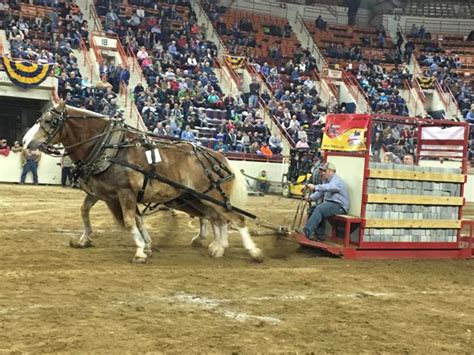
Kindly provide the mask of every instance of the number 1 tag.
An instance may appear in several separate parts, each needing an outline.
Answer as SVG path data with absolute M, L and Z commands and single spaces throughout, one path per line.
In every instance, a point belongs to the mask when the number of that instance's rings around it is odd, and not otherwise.
M 158 163 L 162 161 L 160 153 L 158 148 L 156 148 L 152 150 L 147 150 L 146 153 L 147 160 L 149 164 L 154 164 Z

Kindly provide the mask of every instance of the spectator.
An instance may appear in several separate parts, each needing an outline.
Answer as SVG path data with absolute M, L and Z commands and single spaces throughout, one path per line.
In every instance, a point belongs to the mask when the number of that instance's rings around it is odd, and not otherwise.
M 71 156 L 67 155 L 61 158 L 60 167 L 61 165 L 61 183 L 62 187 L 66 187 L 67 180 L 68 182 L 69 180 L 69 185 L 73 186 L 73 173 L 72 175 L 73 162 L 70 157 Z
M 15 141 L 12 147 L 11 146 L 11 151 L 15 153 L 22 152 L 23 150 L 23 148 L 19 142 L 20 141 Z
M 268 142 L 263 142 L 261 148 L 260 146 L 260 150 L 261 154 L 262 154 L 268 157 L 273 155 L 273 154 L 267 143 Z
M 297 148 L 309 148 L 309 145 L 307 141 L 307 137 L 304 136 L 297 142 L 296 147 Z
M 38 148 L 30 145 L 30 146 L 23 150 L 21 158 L 23 168 L 20 181 L 20 184 L 24 184 L 27 175 L 30 171 L 33 176 L 33 182 L 36 186 L 38 183 L 38 177 L 37 170 L 39 163 L 41 159 L 41 153 Z
M 1 139 L 0 144 L 0 155 L 8 156 L 10 152 L 10 148 L 8 144 L 6 139 Z
M 403 157 L 403 164 L 406 165 L 415 165 L 414 156 L 411 154 L 405 154 Z
M 468 123 L 473 124 L 474 124 L 474 104 L 471 104 L 471 108 L 469 112 L 466 114 L 465 118 Z
M 250 91 L 249 102 L 249 106 L 252 110 L 253 109 L 257 107 L 260 89 L 260 85 L 257 80 L 256 78 L 253 78 L 251 83 L 249 86 Z
M 258 191 L 265 195 L 266 194 L 268 193 L 270 186 L 270 184 L 268 180 L 267 173 L 265 170 L 262 170 L 257 182 L 257 187 Z
M 214 145 L 213 149 L 216 151 L 223 153 L 227 153 L 228 151 L 228 147 L 225 143 L 224 145 L 223 139 L 220 138 L 216 144 Z
M 282 149 L 282 145 L 281 136 L 279 133 L 275 132 L 274 132 L 269 139 L 269 145 L 273 155 L 278 155 L 281 153 Z
M 186 125 L 185 130 L 182 131 L 181 135 L 181 139 L 187 141 L 194 142 L 196 139 L 193 132 L 192 133 L 190 125 Z

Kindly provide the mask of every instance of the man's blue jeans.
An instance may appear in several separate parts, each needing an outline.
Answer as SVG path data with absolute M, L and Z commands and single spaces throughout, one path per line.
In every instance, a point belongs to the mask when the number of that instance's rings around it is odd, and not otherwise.
M 347 212 L 343 209 L 341 205 L 333 202 L 323 202 L 315 207 L 304 227 L 303 230 L 306 236 L 311 237 L 314 233 L 319 237 L 324 237 L 325 225 L 325 219 L 338 214 L 346 214 Z
M 26 180 L 27 173 L 31 171 L 33 175 L 33 180 L 34 184 L 38 184 L 38 179 L 37 170 L 38 164 L 36 161 L 32 160 L 27 160 L 23 168 L 20 181 L 23 185 L 25 182 L 25 178 Z

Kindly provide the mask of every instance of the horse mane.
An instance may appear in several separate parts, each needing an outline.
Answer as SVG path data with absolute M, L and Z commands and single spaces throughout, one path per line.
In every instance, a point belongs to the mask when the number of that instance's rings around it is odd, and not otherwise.
M 77 108 L 72 106 L 66 105 L 66 110 L 68 114 L 69 115 L 74 116 L 85 117 L 102 118 L 106 120 L 110 119 L 108 116 L 101 114 L 85 109 Z

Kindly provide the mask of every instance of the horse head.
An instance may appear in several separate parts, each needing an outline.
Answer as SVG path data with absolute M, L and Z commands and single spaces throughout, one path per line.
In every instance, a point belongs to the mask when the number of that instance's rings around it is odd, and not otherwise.
M 62 100 L 45 112 L 43 114 L 28 131 L 23 138 L 23 147 L 37 147 L 44 151 L 61 141 L 61 130 L 67 117 L 66 103 Z

